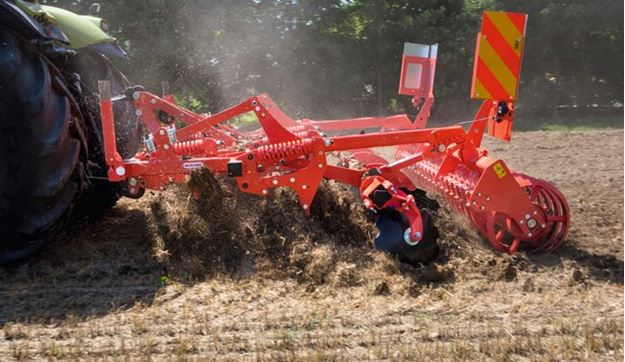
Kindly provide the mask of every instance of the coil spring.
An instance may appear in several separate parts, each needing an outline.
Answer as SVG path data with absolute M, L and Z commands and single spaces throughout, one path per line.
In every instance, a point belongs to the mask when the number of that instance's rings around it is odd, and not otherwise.
M 176 155 L 203 155 L 208 153 L 215 148 L 215 141 L 208 139 L 198 139 L 196 140 L 191 140 L 179 142 L 173 144 Z
M 308 130 L 306 131 L 290 132 L 294 135 L 299 138 L 303 139 L 316 136 L 318 135 L 318 133 L 314 131 Z M 254 141 L 253 144 L 257 147 L 264 146 L 270 143 L 267 137 L 262 137 L 264 138 Z
M 255 150 L 256 156 L 262 161 L 278 162 L 282 160 L 308 154 L 312 151 L 312 140 L 308 138 L 300 140 L 270 144 L 261 146 Z

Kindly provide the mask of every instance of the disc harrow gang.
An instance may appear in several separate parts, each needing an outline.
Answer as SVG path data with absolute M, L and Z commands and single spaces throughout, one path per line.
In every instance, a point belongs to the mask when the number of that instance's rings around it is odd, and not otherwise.
M 438 45 L 405 44 L 399 93 L 413 96 L 412 103 L 420 109 L 414 122 L 407 115 L 319 121 L 290 119 L 265 93 L 216 114 L 197 114 L 178 106 L 171 95 L 157 96 L 138 87 L 129 90 L 124 97 L 112 97 L 108 82 L 100 82 L 102 121 L 109 180 L 120 183 L 128 196 L 139 197 L 146 189 L 163 190 L 167 185 L 185 182 L 188 174 L 203 167 L 215 173 L 223 173 L 235 179 L 240 191 L 265 196 L 275 187 L 288 187 L 296 192 L 303 210 L 307 213 L 322 179 L 335 180 L 358 188 L 365 207 L 373 213 L 380 232 L 374 243 L 377 248 L 394 252 L 407 261 L 422 262 L 424 253 L 436 251 L 437 232 L 426 209 L 420 208 L 413 194 L 418 188 L 439 194 L 456 210 L 465 215 L 496 250 L 512 254 L 521 248 L 534 252 L 552 252 L 565 241 L 570 221 L 570 212 L 564 196 L 550 183 L 511 171 L 502 160 L 490 158 L 480 142 L 485 131 L 495 137 L 508 141 L 511 135 L 519 67 L 514 75 L 515 83 L 500 84 L 509 91 L 503 99 L 482 96 L 489 93 L 478 77 L 486 71 L 474 72 L 474 98 L 484 98 L 483 103 L 467 130 L 460 125 L 435 128 L 424 128 L 434 101 L 432 89 Z M 132 102 L 146 132 L 143 147 L 133 158 L 123 159 L 117 151 L 112 107 L 114 102 Z M 509 18 L 521 36 L 514 42 L 520 62 L 525 31 L 522 14 L 485 12 L 484 16 L 497 16 L 502 21 Z M 255 131 L 243 132 L 225 122 L 248 112 L 253 112 L 261 126 Z M 391 162 L 372 150 L 378 147 L 395 147 L 395 159 Z M 476 59 L 480 56 L 480 45 L 489 42 L 479 33 Z M 501 71 L 494 69 L 487 87 L 497 81 Z M 327 154 L 339 157 L 339 164 L 333 165 L 328 162 Z M 508 74 L 500 77 L 508 82 L 511 78 Z M 476 67 L 484 67 L 483 62 L 476 61 Z M 503 42 L 497 49 L 511 45 Z

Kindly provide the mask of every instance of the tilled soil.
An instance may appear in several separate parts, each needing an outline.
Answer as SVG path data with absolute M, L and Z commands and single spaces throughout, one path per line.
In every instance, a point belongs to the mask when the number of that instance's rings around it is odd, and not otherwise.
M 573 218 L 569 242 L 555 254 L 506 256 L 493 252 L 464 219 L 442 208 L 435 222 L 440 230 L 442 252 L 434 263 L 420 268 L 401 264 L 388 255 L 372 250 L 368 243 L 375 231 L 349 188 L 329 181 L 324 184 L 311 208 L 311 217 L 304 216 L 291 192 L 279 191 L 265 199 L 239 193 L 228 181 L 205 174 L 195 174 L 189 186 L 203 196 L 197 201 L 185 187 L 147 195 L 140 200 L 123 200 L 101 220 L 74 225 L 40 255 L 23 266 L 0 271 L 0 309 L 0 359 L 246 359 L 250 360 L 355 359 L 421 360 L 440 359 L 533 359 L 543 360 L 582 359 L 623 360 L 623 130 L 585 132 L 518 132 L 509 145 L 490 140 L 485 144 L 493 156 L 503 158 L 512 169 L 554 182 L 569 199 Z

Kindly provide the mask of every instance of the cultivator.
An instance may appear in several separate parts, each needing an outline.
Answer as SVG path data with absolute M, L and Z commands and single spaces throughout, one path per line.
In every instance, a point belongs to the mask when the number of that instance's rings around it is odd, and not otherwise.
M 571 216 L 564 196 L 551 184 L 511 171 L 502 160 L 490 158 L 480 144 L 484 131 L 506 141 L 510 140 L 525 32 L 525 14 L 485 12 L 477 47 L 471 96 L 485 100 L 466 130 L 462 125 L 434 128 L 425 128 L 434 99 L 432 92 L 438 45 L 405 44 L 399 93 L 411 96 L 420 113 L 413 122 L 405 115 L 386 117 L 318 121 L 290 119 L 266 94 L 250 98 L 235 106 L 215 114 L 196 114 L 177 105 L 171 95 L 156 96 L 137 87 L 124 97 L 113 98 L 107 82 L 100 82 L 102 120 L 109 181 L 123 183 L 127 197 L 140 197 L 146 189 L 163 190 L 167 185 L 185 182 L 191 172 L 203 168 L 233 177 L 240 191 L 258 195 L 267 195 L 273 188 L 286 187 L 293 189 L 307 214 L 322 179 L 334 180 L 358 188 L 365 207 L 375 214 L 380 233 L 373 244 L 378 248 L 404 254 L 435 238 L 429 216 L 416 197 L 419 189 L 437 192 L 454 208 L 468 217 L 485 238 L 498 250 L 513 253 L 522 247 L 534 251 L 553 251 L 565 240 Z M 113 101 L 133 101 L 138 117 L 147 131 L 143 148 L 132 158 L 123 160 L 117 151 L 112 107 Z M 228 125 L 227 120 L 251 112 L 255 115 L 262 127 L 252 132 L 242 132 Z M 390 162 L 371 149 L 394 146 L 396 160 Z M 335 158 L 339 161 L 334 164 L 328 162 Z

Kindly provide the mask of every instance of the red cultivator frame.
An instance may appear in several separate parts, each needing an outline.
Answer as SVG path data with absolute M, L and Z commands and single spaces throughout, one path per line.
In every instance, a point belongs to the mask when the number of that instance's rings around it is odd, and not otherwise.
M 162 97 L 140 90 L 128 94 L 147 133 L 142 150 L 131 159 L 122 159 L 116 148 L 111 92 L 107 82 L 100 82 L 102 120 L 109 180 L 124 183 L 128 196 L 140 197 L 145 189 L 163 190 L 169 184 L 185 182 L 190 172 L 205 167 L 215 173 L 224 173 L 234 178 L 241 192 L 264 195 L 275 187 L 289 187 L 297 193 L 302 208 L 307 212 L 322 179 L 331 179 L 359 188 L 364 206 L 378 215 L 378 226 L 381 231 L 375 242 L 377 248 L 400 252 L 416 246 L 427 238 L 429 217 L 414 198 L 416 188 L 438 192 L 457 210 L 464 213 L 497 250 L 513 253 L 521 247 L 536 251 L 553 251 L 566 239 L 570 217 L 568 206 L 562 194 L 550 184 L 511 171 L 502 160 L 488 158 L 486 150 L 479 146 L 486 127 L 491 135 L 506 140 L 510 138 L 525 29 L 525 14 L 486 12 L 478 41 L 472 96 L 485 99 L 475 118 L 466 131 L 461 125 L 424 129 L 434 99 L 432 93 L 437 47 L 407 43 L 404 50 L 400 93 L 413 96 L 413 104 L 421 108 L 416 120 L 412 121 L 405 115 L 387 117 L 321 121 L 294 120 L 285 115 L 267 95 L 252 97 L 235 106 L 213 115 L 197 114 L 177 106 L 172 96 Z M 261 126 L 258 131 L 243 133 L 223 123 L 232 118 L 253 111 Z M 370 148 L 395 146 L 396 161 L 389 162 Z M 355 134 L 328 136 L 323 132 L 354 130 Z M 328 153 L 339 158 L 338 165 L 328 164 Z M 376 132 L 365 134 L 361 130 L 377 128 Z

